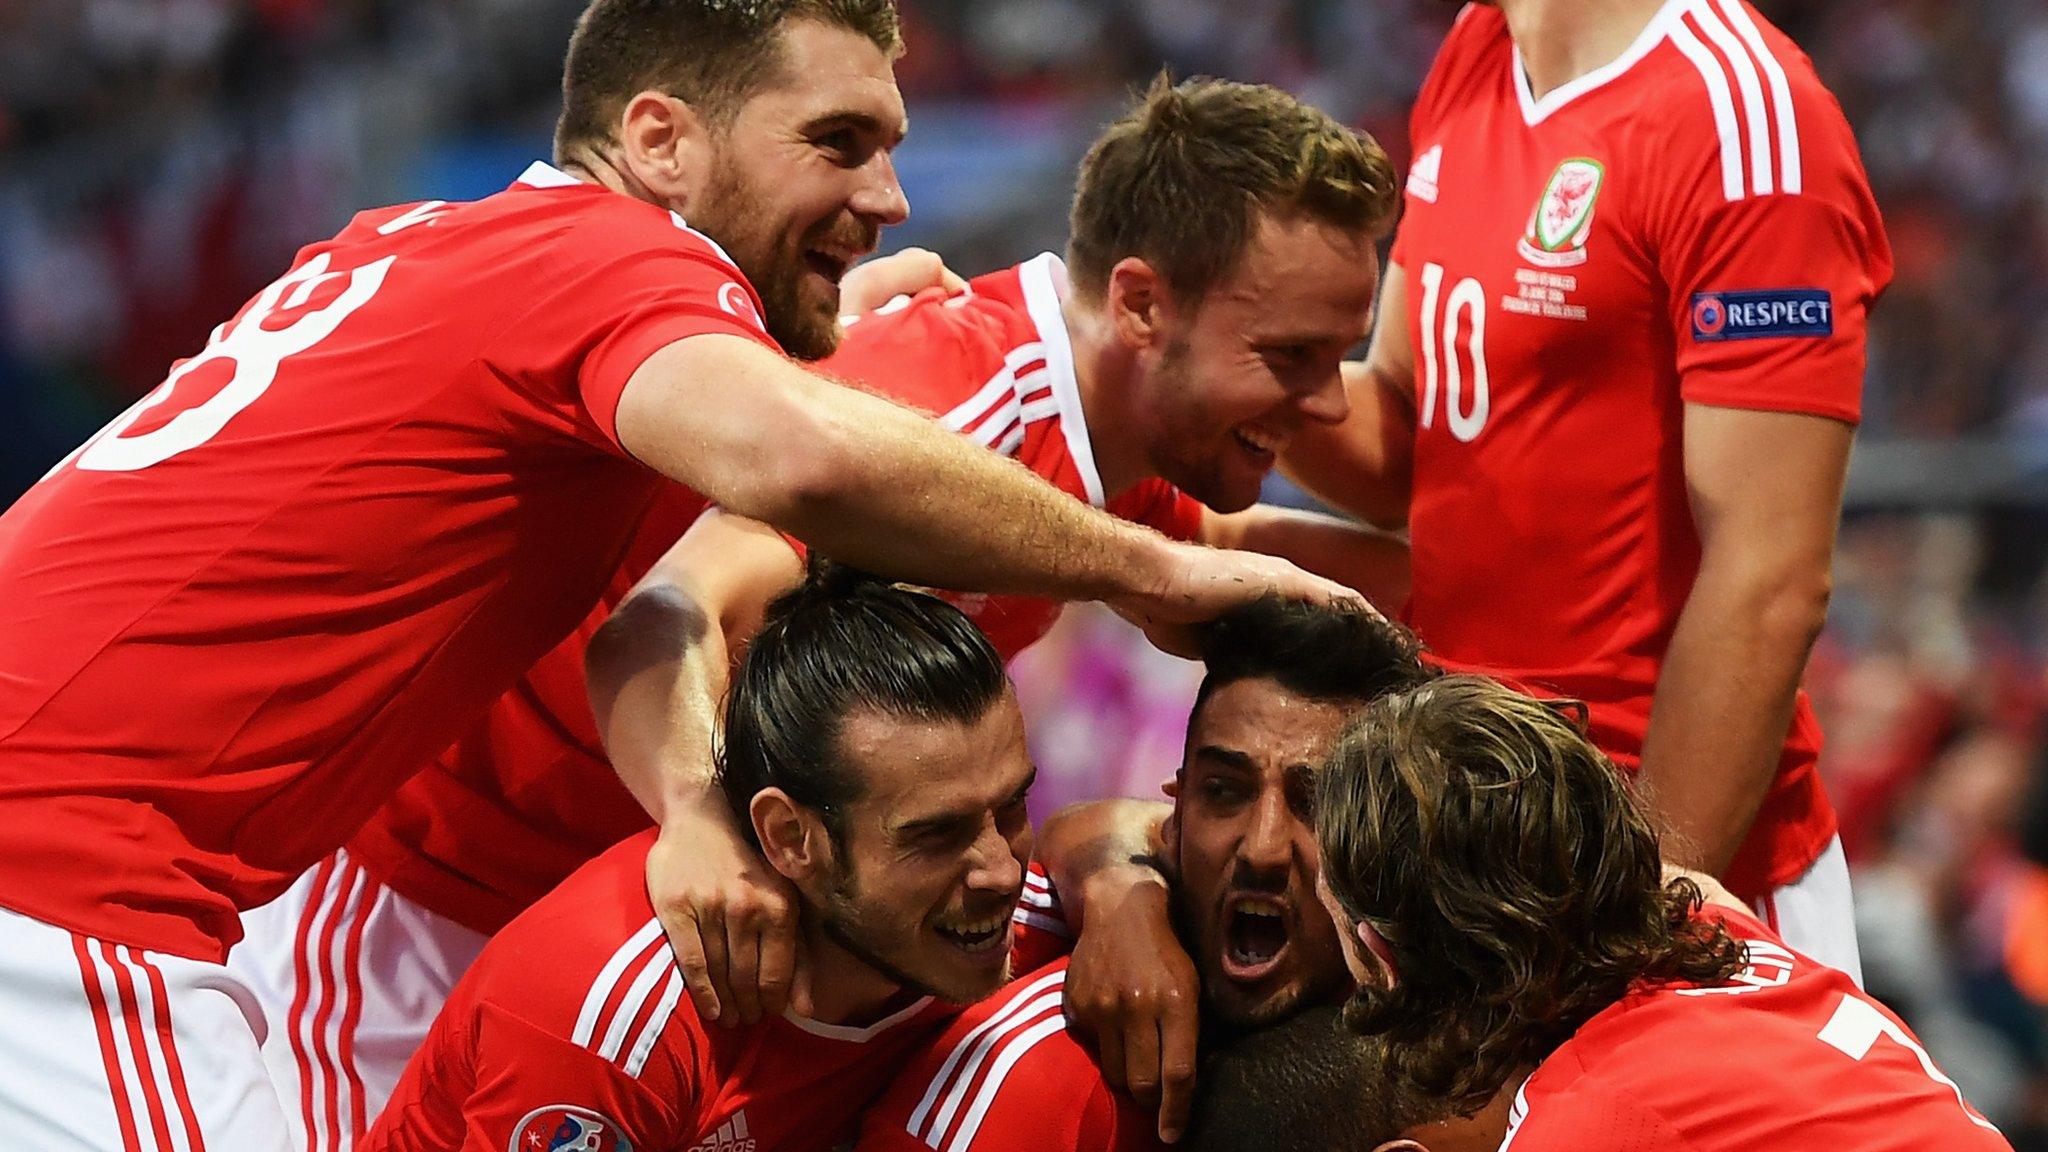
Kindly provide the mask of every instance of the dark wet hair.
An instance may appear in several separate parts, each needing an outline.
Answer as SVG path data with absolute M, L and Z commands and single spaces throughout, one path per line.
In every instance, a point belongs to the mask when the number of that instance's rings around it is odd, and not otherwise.
M 1435 673 L 1421 661 L 1422 647 L 1411 632 L 1360 605 L 1331 605 L 1267 596 L 1233 609 L 1207 626 L 1200 637 L 1201 656 L 1207 670 L 1192 710 L 1197 716 L 1212 693 L 1239 680 L 1270 678 L 1295 695 L 1322 701 L 1365 701 L 1425 682 Z
M 1001 657 L 978 627 L 961 611 L 933 595 L 890 584 L 834 563 L 819 561 L 802 586 L 774 601 L 732 684 L 728 698 L 719 782 L 741 828 L 758 849 L 748 808 L 754 796 L 767 787 L 780 788 L 796 802 L 821 813 L 835 841 L 842 835 L 844 807 L 861 796 L 865 783 L 841 755 L 838 736 L 850 715 L 866 710 L 909 720 L 973 723 L 1005 696 L 1007 683 Z

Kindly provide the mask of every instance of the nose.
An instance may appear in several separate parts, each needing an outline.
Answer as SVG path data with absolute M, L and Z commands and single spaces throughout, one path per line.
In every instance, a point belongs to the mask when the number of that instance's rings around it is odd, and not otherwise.
M 1349 416 L 1350 404 L 1343 374 L 1340 369 L 1331 372 L 1314 388 L 1301 393 L 1298 402 L 1299 411 L 1309 420 L 1328 425 L 1340 424 Z
M 968 889 L 1008 894 L 1020 890 L 1023 883 L 1024 862 L 1030 851 L 1028 838 L 1021 847 L 1010 837 L 1005 835 L 996 821 L 989 821 L 971 849 L 971 861 L 966 881 Z
M 856 213 L 874 221 L 881 227 L 890 227 L 902 224 L 909 216 L 910 208 L 889 154 L 878 151 L 868 165 L 867 178 L 855 194 L 851 206 Z
M 1261 871 L 1284 870 L 1292 861 L 1297 820 L 1289 808 L 1281 789 L 1267 789 L 1262 793 L 1251 814 L 1251 821 L 1239 849 L 1239 854 L 1247 867 Z

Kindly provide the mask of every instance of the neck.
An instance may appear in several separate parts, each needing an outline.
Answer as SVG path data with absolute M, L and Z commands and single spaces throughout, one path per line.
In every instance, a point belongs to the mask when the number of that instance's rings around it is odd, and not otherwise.
M 1149 476 L 1130 408 L 1136 367 L 1132 355 L 1117 339 L 1103 304 L 1083 302 L 1078 292 L 1069 292 L 1061 300 L 1062 314 L 1072 351 L 1077 387 L 1105 499 L 1115 499 Z
M 1402 1134 L 1421 1145 L 1430 1152 L 1497 1152 L 1506 1135 L 1512 1103 L 1519 1089 L 1532 1072 L 1525 1069 L 1516 1072 L 1487 1104 L 1471 1117 L 1456 1117 L 1415 1127 Z
M 900 986 L 850 954 L 829 937 L 812 917 L 804 930 L 803 962 L 799 966 L 791 988 L 790 1009 L 793 1014 L 824 1024 L 863 1026 L 882 1017 L 902 990 Z
M 1533 95 L 1540 99 L 1560 87 L 1617 59 L 1637 38 L 1666 0 L 1497 0 L 1521 56 Z
M 562 172 L 584 182 L 596 184 L 614 191 L 663 207 L 669 207 L 626 171 L 607 157 L 586 146 L 577 146 L 556 165 Z

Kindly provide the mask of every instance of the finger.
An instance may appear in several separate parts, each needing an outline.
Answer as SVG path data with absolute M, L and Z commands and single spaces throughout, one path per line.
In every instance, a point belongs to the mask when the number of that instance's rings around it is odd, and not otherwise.
M 1158 1024 L 1149 1018 L 1129 1028 L 1124 1039 L 1124 1062 L 1129 1095 L 1139 1103 L 1148 1107 L 1155 1106 L 1159 1101 L 1160 1075 L 1160 1033 Z
M 703 951 L 706 983 L 712 991 L 714 1010 L 708 1018 L 729 1026 L 737 1023 L 737 1013 L 733 1011 L 734 1001 L 729 979 L 729 962 L 724 916 L 703 916 L 699 923 L 698 933 Z
M 954 295 L 968 290 L 968 281 L 941 262 L 939 270 L 939 283 L 948 295 Z
M 779 1015 L 787 1009 L 789 995 L 794 979 L 797 952 L 796 925 L 792 907 L 785 903 L 764 924 L 760 939 L 760 968 L 758 980 L 761 994 L 760 1007 L 764 1015 Z
M 700 1019 L 715 1020 L 720 1015 L 721 1004 L 709 975 L 705 952 L 697 922 L 684 916 L 667 925 L 669 939 L 688 990 Z
M 1094 1035 L 1098 1059 L 1098 1065 L 1106 1081 L 1113 1090 L 1127 1090 L 1126 1067 L 1121 1030 L 1113 1020 L 1105 1020 L 1105 1026 L 1097 1028 Z
M 727 946 L 728 978 L 734 1012 L 739 1023 L 750 1026 L 762 1017 L 758 981 L 760 945 L 758 916 L 747 911 L 736 916 L 729 913 L 725 921 Z
M 1160 1026 L 1161 1072 L 1159 1118 L 1159 1134 L 1162 1142 L 1175 1143 L 1186 1130 L 1193 1097 L 1198 1036 L 1197 1012 L 1191 1004 L 1183 999 L 1170 1004 Z

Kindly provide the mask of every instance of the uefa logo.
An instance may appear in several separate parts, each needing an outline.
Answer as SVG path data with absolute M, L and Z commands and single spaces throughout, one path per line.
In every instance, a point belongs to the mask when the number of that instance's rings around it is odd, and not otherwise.
M 1694 301 L 1692 318 L 1695 333 L 1706 338 L 1720 334 L 1725 327 L 1727 320 L 1726 309 L 1719 297 L 1712 295 L 1702 295 Z

